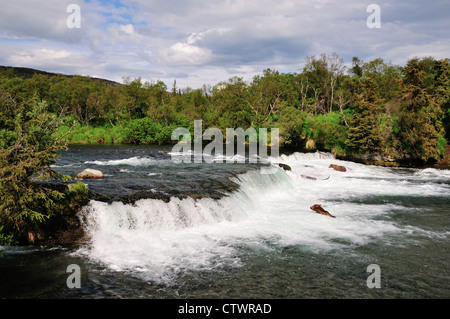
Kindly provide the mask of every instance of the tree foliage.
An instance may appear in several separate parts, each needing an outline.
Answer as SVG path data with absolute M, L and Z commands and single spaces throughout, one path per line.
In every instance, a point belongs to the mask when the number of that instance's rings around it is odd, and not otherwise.
M 408 156 L 415 158 L 419 158 L 425 162 L 432 160 L 438 160 L 441 156 L 439 148 L 439 139 L 443 134 L 442 120 L 443 114 L 439 100 L 439 96 L 435 95 L 435 89 L 431 88 L 426 82 L 430 72 L 432 69 L 429 65 L 428 60 L 422 60 L 414 59 L 409 61 L 405 69 L 405 80 L 401 85 L 401 110 L 398 122 L 399 130 L 399 138 L 402 142 L 402 146 Z
M 55 162 L 58 156 L 58 151 L 66 147 L 62 137 L 56 134 L 56 130 L 61 123 L 61 118 L 54 114 L 48 112 L 48 104 L 44 101 L 40 101 L 34 96 L 27 100 L 20 102 L 8 93 L 3 92 L 0 107 L 0 135 L 7 138 L 2 139 L 0 151 L 0 237 L 5 241 L 18 242 L 35 241 L 40 232 L 41 227 L 49 219 L 64 210 L 63 205 L 65 193 L 50 186 L 49 182 L 55 180 L 67 181 L 68 177 L 57 172 L 49 167 Z
M 336 53 L 308 57 L 300 73 L 285 73 L 267 68 L 249 82 L 237 76 L 216 84 L 196 89 L 178 87 L 175 80 L 170 89 L 161 81 L 124 78 L 124 84 L 113 83 L 87 77 L 37 74 L 27 77 L 16 76 L 11 70 L 0 71 L 0 90 L 2 94 L 2 102 L 6 108 L 14 108 L 14 103 L 22 104 L 34 97 L 38 101 L 47 101 L 48 112 L 62 115 L 75 120 L 78 124 L 66 137 L 67 141 L 77 143 L 115 143 L 119 142 L 142 143 L 171 143 L 168 132 L 174 127 L 180 126 L 180 118 L 185 128 L 192 127 L 194 120 L 203 120 L 203 127 L 234 128 L 280 127 L 282 146 L 305 145 L 305 139 L 318 139 L 318 146 L 327 151 L 337 147 L 345 153 L 370 153 L 379 152 L 390 155 L 397 159 L 415 159 L 423 162 L 436 161 L 442 154 L 443 146 L 450 130 L 450 88 L 449 63 L 448 59 L 436 60 L 430 57 L 411 59 L 404 67 L 394 65 L 379 58 L 366 62 L 355 56 L 347 73 L 344 62 Z M 15 138 L 16 130 L 0 131 L 0 142 L 3 147 Z M 3 125 L 15 126 L 11 117 L 7 117 Z M 67 127 L 62 127 L 60 135 L 67 131 Z
M 347 145 L 352 149 L 359 153 L 363 153 L 380 151 L 382 141 L 381 141 L 379 120 L 380 122 L 382 100 L 379 96 L 375 81 L 371 78 L 366 78 L 361 80 L 360 84 L 361 86 L 360 92 L 356 96 L 356 102 L 354 106 L 354 115 L 351 119 L 347 142 Z

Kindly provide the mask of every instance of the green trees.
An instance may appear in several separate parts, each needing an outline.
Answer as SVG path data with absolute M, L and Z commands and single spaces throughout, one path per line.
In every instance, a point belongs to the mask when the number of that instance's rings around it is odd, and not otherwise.
M 428 60 L 411 59 L 408 63 L 404 70 L 405 79 L 401 86 L 401 107 L 397 124 L 399 127 L 398 137 L 401 142 L 403 152 L 414 159 L 419 159 L 425 162 L 438 160 L 442 154 L 439 148 L 439 140 L 444 134 L 442 122 L 443 113 L 441 107 L 442 101 L 441 96 L 433 94 L 437 91 L 433 87 L 433 83 L 427 84 L 426 80 L 429 74 L 430 68 L 427 69 Z
M 355 84 L 353 90 L 355 99 L 352 104 L 354 109 L 353 116 L 350 122 L 349 134 L 347 144 L 350 148 L 359 153 L 376 152 L 393 157 L 397 160 L 412 161 L 423 163 L 432 163 L 438 161 L 444 154 L 446 142 L 444 138 L 444 129 L 443 122 L 449 99 L 448 60 L 437 61 L 432 58 L 410 59 L 404 68 L 395 67 L 385 63 L 381 58 L 365 63 L 356 58 L 353 59 L 353 66 L 351 70 Z
M 446 135 L 447 140 L 450 139 L 450 64 L 448 59 L 442 59 L 444 60 L 437 61 L 435 65 L 435 73 L 436 71 L 435 79 L 436 83 L 433 93 L 436 99 L 436 102 L 441 106 L 441 110 L 443 114 L 443 124 Z M 443 137 L 441 137 L 441 145 L 443 142 Z
M 169 141 L 165 140 L 167 133 L 162 136 L 160 136 L 162 129 L 161 125 L 155 122 L 149 118 L 142 118 L 130 121 L 125 131 L 125 142 L 131 144 L 162 144 L 170 142 L 170 135 L 169 135 Z M 160 138 L 164 136 L 165 138 Z
M 313 56 L 308 58 L 305 66 L 303 72 L 306 76 L 311 84 L 311 88 L 314 93 L 314 113 L 317 114 L 317 112 L 324 113 L 328 112 L 330 115 L 333 110 L 335 100 L 335 92 L 338 86 L 338 82 L 343 75 L 345 68 L 343 59 L 339 57 L 335 52 L 330 55 L 322 53 L 318 59 Z
M 22 103 L 35 97 L 37 101 L 47 100 L 48 111 L 75 120 L 78 124 L 66 138 L 72 143 L 169 143 L 170 130 L 182 123 L 184 127 L 192 126 L 194 120 L 203 120 L 203 127 L 232 128 L 241 128 L 279 127 L 284 137 L 282 146 L 302 147 L 307 140 L 314 140 L 318 148 L 324 150 L 340 149 L 340 153 L 382 153 L 398 159 L 416 159 L 423 162 L 436 161 L 443 154 L 450 131 L 450 84 L 448 60 L 437 61 L 432 58 L 412 59 L 404 67 L 396 66 L 379 59 L 366 62 L 354 56 L 351 66 L 346 74 L 343 60 L 336 53 L 309 57 L 301 73 L 285 73 L 267 68 L 249 82 L 237 76 L 215 85 L 196 89 L 187 88 L 183 89 L 177 88 L 175 80 L 171 91 L 163 81 L 142 81 L 140 77 L 136 79 L 124 78 L 124 85 L 80 76 L 51 76 L 40 74 L 24 77 L 17 76 L 10 70 L 0 70 L 0 89 L 6 101 L 12 97 L 15 103 Z M 0 145 L 6 145 L 14 136 L 14 130 L 0 132 Z M 58 131 L 62 134 L 70 128 L 63 127 Z
M 280 117 L 277 123 L 280 128 L 280 143 L 284 146 L 295 147 L 299 148 L 305 146 L 305 139 L 304 122 L 306 117 L 306 113 L 299 110 L 293 107 L 285 107 L 281 112 Z
M 47 182 L 56 179 L 67 181 L 68 177 L 62 175 L 51 169 L 50 165 L 55 163 L 59 150 L 66 147 L 61 137 L 55 135 L 57 128 L 61 123 L 61 118 L 48 112 L 48 104 L 44 101 L 39 101 L 35 97 L 23 102 L 19 102 L 13 97 L 2 91 L 0 102 L 0 136 L 3 136 L 0 151 L 0 241 L 0 245 L 18 242 L 33 242 L 40 238 L 42 227 L 47 220 L 67 210 L 65 204 L 68 204 L 65 192 L 51 188 Z M 75 202 L 69 205 L 77 205 Z
M 347 142 L 348 147 L 356 152 L 364 154 L 370 151 L 375 152 L 380 151 L 381 144 L 380 125 L 381 106 L 383 102 L 379 95 L 375 81 L 371 78 L 364 78 L 360 84 L 360 92 L 356 96 L 356 102 L 354 106 L 354 113 L 349 124 L 350 125 Z
M 244 82 L 242 78 L 234 77 L 225 82 L 220 83 L 213 88 L 212 104 L 216 107 L 215 112 L 214 120 L 211 124 L 221 129 L 222 129 L 224 133 L 226 128 L 236 128 L 241 127 L 245 129 L 261 122 L 266 114 L 264 113 L 265 109 L 261 109 L 251 105 L 249 102 L 250 98 L 250 94 L 247 83 Z

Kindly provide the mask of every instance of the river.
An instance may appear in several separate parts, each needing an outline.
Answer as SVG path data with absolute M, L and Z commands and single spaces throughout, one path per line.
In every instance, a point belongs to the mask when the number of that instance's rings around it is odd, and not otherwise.
M 223 157 L 215 155 L 216 162 L 211 164 L 173 163 L 170 147 L 144 146 L 70 146 L 53 167 L 60 172 L 73 175 L 88 167 L 102 170 L 104 179 L 87 181 L 92 200 L 78 215 L 87 235 L 87 241 L 72 247 L 0 247 L 0 298 L 272 298 L 279 299 L 302 298 L 450 298 L 450 279 L 448 267 L 450 259 L 450 170 L 430 168 L 421 169 L 376 167 L 336 159 L 328 153 L 295 153 L 271 159 L 271 163 L 283 163 L 291 166 L 291 172 L 266 163 L 217 163 Z M 80 288 L 69 288 L 67 267 L 74 264 L 80 267 Z M 319 203 L 336 218 L 318 214 L 309 207 Z M 343 165 L 346 172 L 333 170 L 329 164 Z M 377 282 L 379 288 L 370 285 Z

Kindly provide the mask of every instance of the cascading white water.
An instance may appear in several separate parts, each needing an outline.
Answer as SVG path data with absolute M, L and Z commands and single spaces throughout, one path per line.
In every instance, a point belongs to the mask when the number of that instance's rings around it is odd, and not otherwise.
M 255 209 L 255 204 L 252 200 L 252 191 L 259 190 L 270 185 L 275 179 L 286 178 L 281 171 L 276 175 L 262 175 L 261 181 L 253 180 L 259 176 L 259 172 L 239 177 L 236 182 L 248 180 L 247 188 L 243 188 L 230 196 L 217 200 L 206 198 L 195 200 L 191 198 L 181 199 L 173 198 L 168 202 L 155 199 L 142 199 L 132 205 L 116 202 L 109 204 L 93 200 L 82 212 L 83 226 L 91 238 L 90 246 L 81 248 L 78 253 L 86 254 L 94 260 L 102 262 L 113 270 L 130 271 L 154 282 L 170 284 L 179 271 L 189 269 L 193 270 L 208 269 L 224 265 L 237 266 L 241 263 L 227 237 L 239 236 L 239 225 L 249 218 L 249 213 Z
M 172 198 L 169 202 L 153 199 L 141 199 L 133 205 L 117 202 L 110 204 L 93 201 L 82 211 L 83 224 L 90 238 L 89 244 L 81 248 L 78 252 L 115 270 L 126 271 L 152 282 L 171 285 L 180 272 L 195 270 L 208 270 L 223 267 L 239 267 L 242 262 L 239 255 L 242 248 L 272 249 L 265 243 L 282 246 L 297 245 L 308 246 L 313 250 L 322 251 L 363 244 L 386 235 L 406 231 L 387 217 L 392 211 L 404 208 L 394 203 L 361 203 L 367 197 L 374 196 L 449 194 L 449 184 L 429 184 L 426 180 L 435 178 L 450 177 L 449 171 L 423 170 L 402 175 L 390 169 L 335 160 L 332 154 L 317 153 L 306 154 L 296 153 L 289 156 L 282 155 L 271 162 L 288 164 L 293 170 L 287 171 L 278 168 L 274 174 L 263 174 L 257 169 L 238 176 L 234 179 L 239 186 L 238 190 L 219 200 L 205 198 L 197 200 Z M 316 214 L 309 207 L 315 204 L 320 204 L 337 218 Z M 332 163 L 343 165 L 347 168 L 346 173 L 335 171 L 328 167 Z

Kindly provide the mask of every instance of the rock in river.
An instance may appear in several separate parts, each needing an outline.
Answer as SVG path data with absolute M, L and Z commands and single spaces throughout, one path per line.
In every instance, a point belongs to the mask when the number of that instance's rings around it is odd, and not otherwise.
M 290 166 L 286 164 L 278 163 L 278 166 L 285 170 L 286 171 L 291 171 L 291 167 Z
M 92 169 L 85 169 L 85 170 L 79 173 L 75 176 L 75 178 L 82 179 L 96 179 L 103 178 L 104 176 L 102 172 L 98 170 Z

